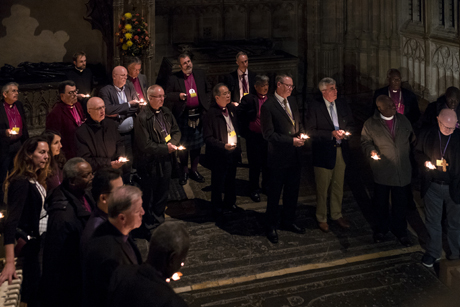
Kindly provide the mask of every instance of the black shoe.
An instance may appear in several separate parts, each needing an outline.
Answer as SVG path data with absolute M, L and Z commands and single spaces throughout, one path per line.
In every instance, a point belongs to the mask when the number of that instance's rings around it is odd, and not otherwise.
M 380 233 L 375 233 L 373 236 L 374 243 L 380 243 L 384 241 L 385 234 L 384 236 L 384 234 L 379 232 Z
M 250 198 L 251 198 L 253 202 L 259 202 L 261 201 L 260 196 L 260 195 L 257 190 L 254 191 L 250 193 Z
M 281 229 L 295 233 L 301 234 L 305 234 L 306 232 L 305 228 L 300 227 L 298 226 L 294 223 L 290 224 L 281 224 Z
M 188 176 L 188 174 L 187 173 L 183 173 L 179 178 L 179 183 L 180 185 L 184 185 L 187 184 Z
M 411 241 L 407 236 L 403 236 L 403 237 L 398 238 L 399 242 L 405 247 L 409 247 L 412 246 L 412 242 Z
M 278 236 L 277 232 L 275 228 L 270 228 L 267 232 L 266 234 L 267 238 L 270 242 L 274 244 L 278 243 Z
M 434 263 L 440 260 L 440 258 L 437 259 L 428 254 L 424 254 L 421 260 L 421 261 L 424 266 L 429 268 L 433 267 Z
M 204 183 L 205 182 L 205 178 L 200 174 L 199 173 L 198 171 L 189 171 L 189 178 L 200 183 Z

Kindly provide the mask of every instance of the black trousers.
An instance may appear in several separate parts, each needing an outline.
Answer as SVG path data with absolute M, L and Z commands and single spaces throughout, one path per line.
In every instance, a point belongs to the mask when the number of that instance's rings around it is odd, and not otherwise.
M 225 207 L 230 207 L 236 203 L 236 182 L 235 184 L 236 170 L 237 166 L 236 162 L 226 162 L 228 163 L 217 164 L 213 165 L 211 169 L 211 200 L 214 210 L 220 211 Z M 224 191 L 224 200 L 222 200 L 222 191 Z
M 294 223 L 296 218 L 295 213 L 297 205 L 301 171 L 301 166 L 294 166 L 289 168 L 270 168 L 270 172 L 269 189 L 267 193 L 268 198 L 267 203 L 267 208 L 266 212 L 267 218 L 267 227 L 272 228 L 276 228 L 280 214 L 279 213 L 279 202 L 282 189 L 283 191 L 283 211 L 281 215 L 282 222 L 288 224 Z
M 381 184 L 374 183 L 374 201 L 377 225 L 376 231 L 384 234 L 391 230 L 395 236 L 399 238 L 407 235 L 407 223 L 406 219 L 408 202 L 408 189 L 410 189 L 410 185 L 402 186 L 404 187 L 381 185 Z M 391 194 L 391 209 L 389 204 L 390 192 Z
M 172 166 L 170 161 L 167 161 L 153 167 L 152 169 L 146 168 L 139 169 L 138 172 L 141 178 L 141 187 L 143 194 L 143 206 L 145 213 L 143 217 L 143 226 L 149 231 L 153 231 L 158 226 L 165 221 L 165 208 L 167 203 L 169 190 L 170 181 L 172 170 Z
M 249 131 L 247 135 L 246 140 L 247 155 L 249 166 L 249 175 L 250 191 L 254 191 L 259 189 L 259 179 L 261 171 L 262 173 L 262 188 L 267 190 L 267 186 L 269 174 L 269 170 L 267 166 L 267 160 L 268 142 L 264 140 L 262 134 L 254 133 L 256 132 Z

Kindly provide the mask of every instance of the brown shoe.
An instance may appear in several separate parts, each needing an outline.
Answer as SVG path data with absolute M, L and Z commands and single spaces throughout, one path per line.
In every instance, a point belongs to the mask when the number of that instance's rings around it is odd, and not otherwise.
M 350 225 L 348 221 L 347 221 L 342 217 L 334 221 L 342 228 L 345 229 L 349 229 L 350 227 Z
M 329 232 L 329 227 L 327 222 L 318 222 L 318 225 L 321 230 L 326 233 Z

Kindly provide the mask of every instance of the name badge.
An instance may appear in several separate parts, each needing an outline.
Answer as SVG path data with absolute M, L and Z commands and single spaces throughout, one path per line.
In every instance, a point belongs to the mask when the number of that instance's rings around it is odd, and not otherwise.
M 232 131 L 228 133 L 230 137 L 232 137 L 236 136 L 236 132 L 234 131 Z
M 190 97 L 195 98 L 193 97 L 197 97 L 197 95 L 194 89 L 190 89 L 189 91 Z
M 168 142 L 171 140 L 171 137 L 169 133 L 165 138 L 165 141 Z
M 249 94 L 250 93 L 244 93 L 243 96 L 245 96 Z
M 19 133 L 20 129 L 19 127 L 13 127 L 12 130 L 13 131 L 17 133 Z

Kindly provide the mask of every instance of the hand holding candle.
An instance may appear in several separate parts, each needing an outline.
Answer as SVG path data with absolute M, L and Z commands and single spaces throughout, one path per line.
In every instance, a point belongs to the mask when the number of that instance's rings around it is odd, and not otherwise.
M 351 133 L 347 131 L 343 134 L 346 136 L 350 136 L 351 134 Z
M 11 130 L 10 133 L 10 135 L 16 135 L 19 133 L 17 131 L 13 130 Z
M 186 148 L 184 146 L 180 145 L 177 149 L 178 150 L 185 150 Z
M 305 134 L 301 134 L 300 137 L 300 139 L 305 140 L 309 138 L 309 136 Z
M 118 161 L 121 163 L 125 163 L 129 161 L 126 157 L 119 157 Z
M 375 160 L 379 160 L 381 159 L 377 152 L 373 150 L 371 153 L 371 158 Z
M 141 98 L 139 102 L 139 104 L 143 106 L 147 105 L 147 102 L 146 102 Z
M 231 151 L 235 149 L 236 148 L 236 144 L 234 143 L 230 143 L 232 144 L 226 144 L 224 145 L 226 150 Z
M 428 169 L 433 170 L 437 168 L 429 161 L 426 161 L 425 164 L 425 165 Z

